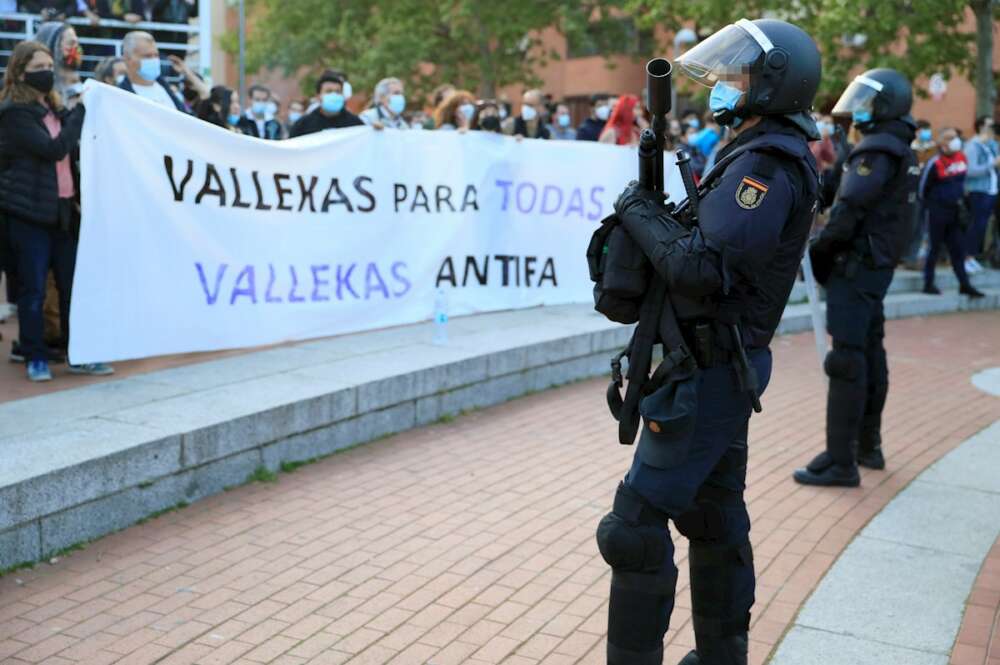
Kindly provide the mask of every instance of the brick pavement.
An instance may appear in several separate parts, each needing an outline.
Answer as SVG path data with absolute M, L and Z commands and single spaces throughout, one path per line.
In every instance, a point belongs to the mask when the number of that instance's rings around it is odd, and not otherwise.
M 950 661 L 950 665 L 1000 665 L 1000 539 L 998 539 L 987 556 L 971 591 L 965 610 L 962 623 Z
M 633 451 L 614 444 L 614 427 L 603 403 L 604 380 L 593 380 L 541 393 L 345 452 L 267 483 L 245 486 L 102 539 L 54 563 L 0 577 L 0 661 L 6 665 L 135 663 L 314 663 L 569 665 L 602 663 L 609 572 L 597 552 L 593 532 Z M 775 340 L 775 375 L 764 401 L 765 412 L 751 421 L 750 507 L 759 581 L 751 639 L 751 663 L 761 665 L 817 582 L 856 532 L 914 477 L 953 447 L 1000 417 L 1000 401 L 970 387 L 971 373 L 1000 364 L 1000 314 L 977 313 L 889 322 L 888 337 L 893 384 L 885 420 L 888 472 L 865 472 L 860 490 L 825 490 L 795 486 L 789 473 L 822 446 L 825 388 L 810 333 Z M 669 632 L 666 662 L 671 665 L 693 644 L 684 560 L 686 550 L 682 541 L 677 554 L 682 572 L 676 613 Z

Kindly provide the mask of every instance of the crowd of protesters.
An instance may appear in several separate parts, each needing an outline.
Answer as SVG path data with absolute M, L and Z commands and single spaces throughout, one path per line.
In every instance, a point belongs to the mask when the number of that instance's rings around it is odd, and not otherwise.
M 0 102 L 0 266 L 6 279 L 8 301 L 17 303 L 19 338 L 12 343 L 11 360 L 26 362 L 28 379 L 42 382 L 53 377 L 48 363 L 65 361 L 73 272 L 79 228 L 78 148 L 83 117 L 80 43 L 72 26 L 59 20 L 42 23 L 33 40 L 18 43 L 8 60 Z M 483 99 L 449 84 L 435 89 L 431 109 L 408 103 L 404 82 L 391 76 L 378 81 L 368 98 L 368 107 L 357 116 L 348 108 L 354 92 L 345 72 L 329 69 L 317 77 L 311 98 L 291 99 L 286 105 L 265 85 L 251 85 L 244 101 L 236 91 L 221 85 L 210 88 L 181 58 L 171 55 L 165 68 L 156 39 L 148 32 L 134 31 L 124 35 L 120 57 L 108 56 L 94 69 L 94 78 L 177 112 L 189 114 L 231 132 L 263 140 L 281 140 L 328 130 L 366 125 L 380 131 L 424 130 L 497 133 L 520 140 L 585 141 L 634 147 L 650 119 L 641 98 L 631 94 L 594 94 L 582 122 L 574 124 L 569 105 L 534 89 L 524 92 L 516 111 L 507 99 Z M 922 262 L 926 293 L 939 293 L 934 281 L 936 263 L 944 246 L 964 293 L 971 289 L 967 274 L 977 272 L 987 243 L 987 227 L 997 205 L 999 152 L 991 118 L 978 119 L 975 136 L 964 142 L 955 128 L 933 128 L 922 121 L 913 147 L 921 161 L 920 211 L 906 260 L 916 268 Z M 52 8 L 51 2 L 17 4 L 26 11 L 47 10 L 49 17 L 79 16 L 184 22 L 198 9 L 195 0 L 69 0 Z M 697 178 L 710 168 L 733 136 L 707 115 L 687 111 L 670 120 L 666 148 L 686 150 Z M 811 145 L 827 187 L 834 189 L 850 146 L 849 128 L 828 116 L 815 116 L 820 138 Z M 114 371 L 107 364 L 67 365 L 72 373 L 100 375 Z

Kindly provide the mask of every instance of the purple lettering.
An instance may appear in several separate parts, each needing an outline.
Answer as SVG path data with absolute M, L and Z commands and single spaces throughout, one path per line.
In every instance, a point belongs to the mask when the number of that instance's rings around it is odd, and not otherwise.
M 559 187 L 548 185 L 546 185 L 543 190 L 541 209 L 541 213 L 547 215 L 557 213 L 562 206 L 563 200 L 563 195 L 562 191 Z M 553 194 L 557 196 L 557 201 L 554 206 L 549 206 L 550 198 L 550 194 Z
M 324 265 L 312 265 L 311 269 L 314 287 L 311 296 L 312 301 L 316 302 L 329 301 L 330 297 L 327 295 L 320 295 L 320 286 L 329 286 L 330 283 L 328 279 L 322 279 L 319 274 L 329 270 L 331 266 L 323 264 Z
M 568 206 L 563 216 L 568 216 L 575 211 L 581 218 L 585 216 L 583 201 L 583 197 L 580 188 L 574 188 L 571 194 Z
M 503 191 L 503 200 L 501 208 L 502 212 L 508 210 L 510 189 L 513 184 L 513 181 L 503 180 L 496 180 L 495 182 Z
M 214 291 L 210 292 L 208 288 L 206 276 L 202 264 L 198 262 L 195 263 L 201 285 L 205 294 L 206 300 L 206 304 L 211 305 L 216 303 L 220 291 L 221 281 L 227 269 L 227 264 L 221 264 L 217 270 L 216 275 Z
M 604 192 L 604 188 L 599 186 L 592 188 L 590 199 L 595 208 L 595 213 L 588 215 L 588 219 L 593 220 L 599 220 L 602 216 L 602 205 L 597 195 Z
M 296 289 L 298 285 L 297 274 L 295 270 L 295 267 L 290 265 L 289 267 L 292 283 L 288 298 L 288 302 L 303 302 L 306 300 L 304 296 L 296 295 Z
M 402 290 L 393 292 L 394 297 L 399 298 L 406 294 L 411 289 L 411 283 L 407 277 L 399 272 L 407 267 L 404 262 L 394 262 L 391 267 L 391 273 L 393 277 L 401 286 Z
M 231 305 L 235 304 L 237 298 L 241 296 L 250 297 L 251 303 L 256 304 L 257 300 L 255 286 L 255 273 L 252 265 L 247 265 L 239 274 L 235 281 L 230 300 Z M 245 287 L 240 285 L 245 282 Z
M 279 303 L 284 302 L 282 298 L 276 296 L 272 296 L 272 292 L 276 279 L 276 273 L 273 264 L 268 264 L 269 276 L 268 285 L 265 294 L 265 303 Z
M 351 275 L 357 264 L 351 264 L 345 272 L 342 265 L 337 265 L 336 276 L 336 296 L 338 300 L 343 300 L 343 290 L 347 290 L 357 300 L 359 297 L 358 293 L 354 290 L 350 281 Z
M 522 213 L 528 213 L 533 210 L 537 200 L 537 189 L 534 184 L 525 182 L 518 185 L 516 198 L 518 210 Z M 530 204 L 526 206 L 523 203 L 522 193 L 529 190 L 531 197 Z
M 390 295 L 387 287 L 379 272 L 376 263 L 369 263 L 366 269 L 366 276 L 365 299 L 369 299 L 373 292 L 382 292 L 384 299 L 389 299 Z

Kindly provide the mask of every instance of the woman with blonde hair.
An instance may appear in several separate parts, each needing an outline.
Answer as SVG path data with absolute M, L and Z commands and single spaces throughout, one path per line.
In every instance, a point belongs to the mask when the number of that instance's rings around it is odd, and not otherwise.
M 434 111 L 435 129 L 465 131 L 469 129 L 475 115 L 476 105 L 476 99 L 470 92 L 463 90 L 457 90 L 443 100 Z

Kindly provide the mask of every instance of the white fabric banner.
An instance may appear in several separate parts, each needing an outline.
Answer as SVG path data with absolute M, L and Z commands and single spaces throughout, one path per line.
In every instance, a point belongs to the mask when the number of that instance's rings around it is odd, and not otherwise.
M 168 354 L 256 346 L 418 322 L 432 317 L 437 289 L 445 290 L 449 315 L 589 301 L 592 296 L 584 254 L 591 234 L 637 169 L 636 150 L 587 142 L 520 141 L 480 132 L 375 131 L 366 127 L 331 131 L 283 142 L 262 141 L 229 132 L 111 87 L 89 82 L 84 97 L 87 110 L 81 148 L 82 225 L 71 312 L 70 356 L 74 362 L 112 361 Z M 684 197 L 679 175 L 673 168 L 667 184 L 674 201 Z

